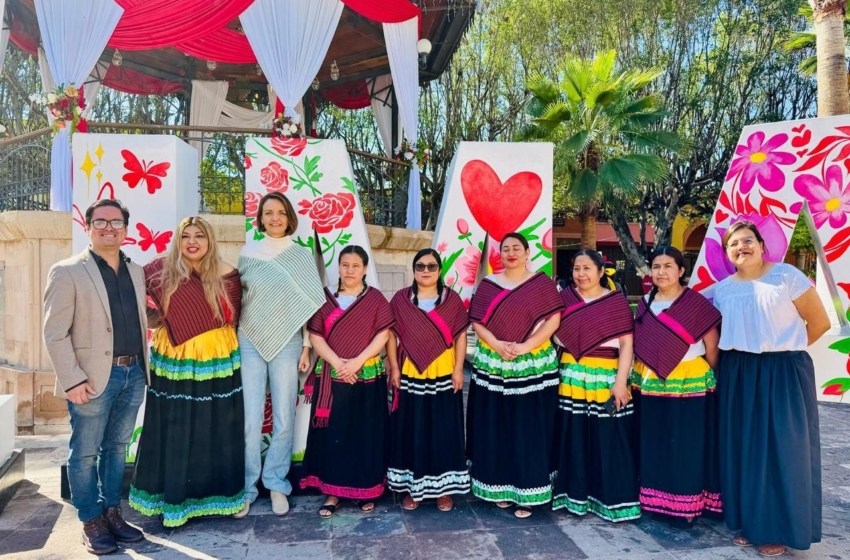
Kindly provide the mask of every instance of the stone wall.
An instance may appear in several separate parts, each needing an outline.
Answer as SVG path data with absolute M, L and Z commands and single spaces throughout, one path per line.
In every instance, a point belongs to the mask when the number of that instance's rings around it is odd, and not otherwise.
M 71 254 L 72 215 L 67 212 L 15 212 L 0 213 L 0 350 L 0 394 L 14 394 L 16 398 L 16 421 L 18 434 L 43 434 L 68 432 L 67 403 L 53 396 L 54 378 L 41 336 L 42 296 L 50 266 Z M 432 232 L 368 226 L 369 237 L 382 290 L 388 297 L 412 281 L 411 261 L 415 252 L 431 244 Z M 239 216 L 207 215 L 213 225 L 224 259 L 235 265 L 245 238 L 243 218 Z

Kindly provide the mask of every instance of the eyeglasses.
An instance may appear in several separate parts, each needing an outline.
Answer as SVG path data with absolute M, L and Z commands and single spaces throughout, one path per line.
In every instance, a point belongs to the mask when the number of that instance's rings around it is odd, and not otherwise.
M 753 237 L 748 237 L 740 240 L 740 244 L 743 246 L 750 247 L 756 244 L 757 240 Z M 738 240 L 732 242 L 727 245 L 727 249 L 735 249 L 740 245 Z
M 437 263 L 427 263 L 429 264 L 421 263 L 417 263 L 414 268 L 416 272 L 425 272 L 426 270 L 429 272 L 437 272 L 440 268 Z
M 96 219 L 91 222 L 91 224 L 94 229 L 101 230 L 106 229 L 107 225 L 111 225 L 112 229 L 119 230 L 124 229 L 126 225 L 126 221 L 119 219 L 110 220 L 100 219 Z

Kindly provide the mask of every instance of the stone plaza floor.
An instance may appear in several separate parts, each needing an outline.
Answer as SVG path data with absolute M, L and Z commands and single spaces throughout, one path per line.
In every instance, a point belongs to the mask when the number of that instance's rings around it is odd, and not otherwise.
M 373 513 L 364 514 L 347 501 L 332 520 L 321 520 L 317 514 L 322 496 L 302 494 L 291 499 L 292 511 L 282 518 L 272 514 L 269 499 L 259 499 L 245 520 L 222 518 L 191 521 L 177 530 L 163 529 L 158 521 L 142 517 L 124 505 L 125 517 L 145 531 L 147 540 L 121 549 L 108 558 L 179 559 L 262 559 L 313 560 L 332 558 L 359 560 L 501 559 L 524 558 L 539 560 L 618 559 L 643 560 L 740 560 L 759 557 L 752 548 L 737 548 L 731 542 L 731 534 L 721 522 L 702 520 L 689 530 L 676 529 L 646 516 L 639 521 L 614 525 L 590 515 L 582 518 L 537 507 L 530 519 L 520 520 L 490 504 L 468 497 L 456 498 L 456 508 L 450 513 L 438 512 L 432 500 L 412 512 L 402 510 L 399 499 L 387 494 Z M 67 436 L 19 437 L 17 446 L 26 448 L 26 480 L 0 517 L 0 557 L 18 560 L 94 558 L 81 546 L 81 524 L 77 521 L 74 508 L 60 498 L 60 465 L 67 456 Z M 850 560 L 850 405 L 820 405 L 823 463 L 824 539 L 807 551 L 789 551 L 784 558 Z

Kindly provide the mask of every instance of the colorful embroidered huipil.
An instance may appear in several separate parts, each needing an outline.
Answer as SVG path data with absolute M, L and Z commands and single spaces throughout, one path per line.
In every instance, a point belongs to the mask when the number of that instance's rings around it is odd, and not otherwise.
M 512 360 L 505 360 L 490 346 L 479 338 L 473 359 L 473 373 L 469 391 L 467 417 L 467 450 L 473 494 L 487 501 L 506 501 L 525 506 L 541 505 L 552 499 L 552 460 L 557 384 L 557 357 L 554 348 L 549 340 Z M 541 322 L 560 312 L 563 306 L 553 281 L 541 272 L 515 287 L 502 286 L 489 276 L 482 281 L 473 296 L 470 308 L 470 320 L 487 328 L 498 340 L 519 343 L 526 342 Z
M 630 306 L 621 291 L 608 292 L 593 300 L 586 300 L 571 285 L 560 293 L 566 307 L 554 339 L 561 347 L 558 417 L 558 452 L 553 509 L 565 508 L 572 513 L 583 515 L 589 511 L 604 519 L 616 522 L 640 517 L 637 456 L 634 407 L 631 402 L 611 416 L 602 405 L 610 398 L 618 370 L 619 337 L 633 333 L 634 323 Z
M 647 303 L 648 295 L 641 299 L 638 307 L 635 331 L 635 348 L 636 360 L 632 377 L 632 388 L 640 420 L 640 502 L 644 510 L 676 517 L 691 518 L 702 515 L 704 511 L 719 513 L 723 510 L 720 492 L 717 401 L 714 373 L 703 357 L 705 347 L 702 341 L 706 334 L 721 323 L 720 313 L 700 294 L 686 288 L 674 301 Z
M 466 463 L 464 444 L 463 391 L 454 392 L 451 379 L 456 359 L 454 342 L 469 326 L 468 315 L 459 296 L 451 290 L 444 290 L 442 302 L 428 313 L 412 302 L 412 288 L 407 288 L 396 293 L 391 302 L 396 321 L 394 329 L 399 339 L 399 364 L 401 372 L 401 381 L 390 420 L 391 440 L 388 479 L 390 489 L 397 492 L 407 492 L 416 500 L 468 492 L 470 481 Z
M 312 417 L 303 464 L 304 476 L 300 483 L 302 488 L 313 487 L 328 495 L 356 499 L 375 499 L 383 493 L 386 479 L 386 438 L 388 426 L 387 389 L 384 363 L 379 355 L 367 359 L 354 384 L 339 381 L 335 370 L 323 360 L 318 361 L 313 377 L 309 379 L 304 391 L 312 397 Z M 369 346 L 377 335 L 393 326 L 394 320 L 391 307 L 380 291 L 370 287 L 343 311 L 332 293 L 325 289 L 326 302 L 306 324 L 310 333 L 321 336 L 341 359 L 354 358 Z
M 129 498 L 129 505 L 147 516 L 162 515 L 164 525 L 170 527 L 180 526 L 194 516 L 234 514 L 244 506 L 244 416 L 239 349 L 234 326 L 239 320 L 241 289 L 239 272 L 235 270 L 224 277 L 226 293 L 231 307 L 220 306 L 225 322 L 216 319 L 204 295 L 202 281 L 195 273 L 175 291 L 169 302 L 168 312 L 162 319 L 163 326 L 154 331 L 150 361 L 151 385 L 147 390 L 143 435 L 140 441 L 135 472 Z M 158 279 L 164 259 L 157 259 L 145 267 L 147 291 L 162 312 L 162 294 Z

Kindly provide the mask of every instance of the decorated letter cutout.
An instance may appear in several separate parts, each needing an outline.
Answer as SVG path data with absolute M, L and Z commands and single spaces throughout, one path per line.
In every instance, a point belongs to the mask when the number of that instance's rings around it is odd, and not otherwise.
M 755 222 L 765 240 L 766 260 L 783 262 L 798 217 L 806 206 L 811 215 L 816 245 L 823 247 L 818 268 L 818 286 L 827 308 L 840 307 L 839 326 L 809 349 L 814 361 L 821 400 L 841 400 L 850 389 L 850 341 L 846 318 L 850 319 L 850 226 L 850 123 L 846 117 L 823 118 L 750 126 L 743 130 L 691 279 L 691 287 L 712 298 L 715 283 L 735 273 L 722 246 L 722 237 L 731 224 L 743 220 Z
M 530 268 L 552 274 L 552 145 L 545 143 L 495 143 L 461 142 L 450 168 L 433 245 L 443 259 L 443 278 L 446 285 L 457 291 L 467 307 L 474 290 L 483 252 L 486 247 L 486 268 L 488 273 L 499 273 L 502 269 L 499 244 L 507 233 L 518 231 L 527 238 L 531 247 Z

